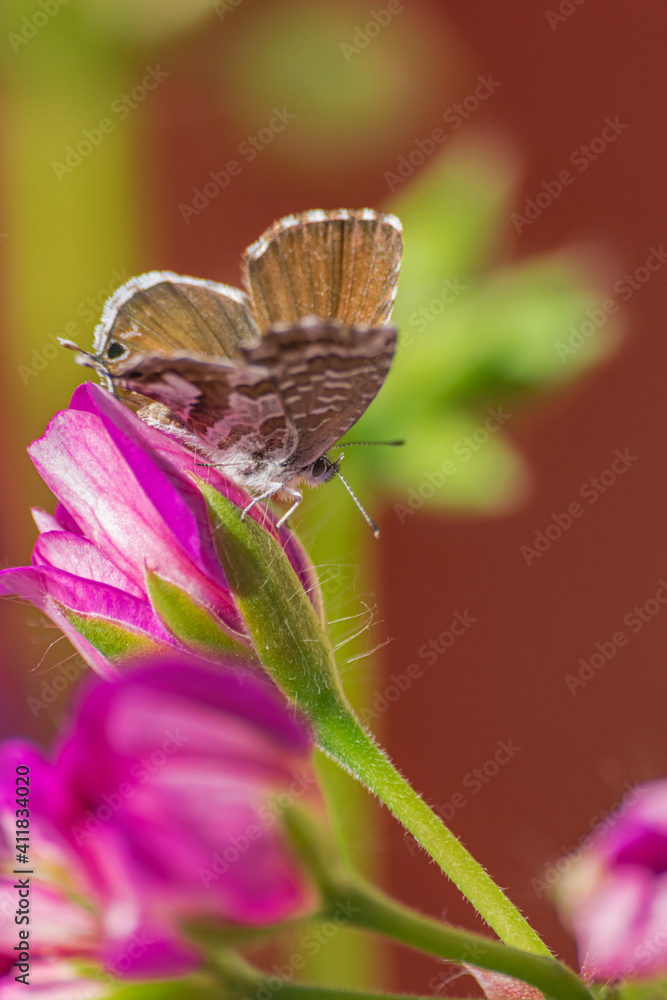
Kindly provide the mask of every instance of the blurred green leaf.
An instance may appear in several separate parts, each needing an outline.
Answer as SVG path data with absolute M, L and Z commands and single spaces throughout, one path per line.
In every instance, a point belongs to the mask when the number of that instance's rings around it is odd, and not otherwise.
M 603 295 L 592 287 L 586 259 L 564 250 L 492 269 L 487 259 L 500 249 L 516 194 L 517 174 L 507 150 L 493 141 L 485 146 L 479 142 L 448 151 L 401 193 L 390 207 L 403 221 L 405 240 L 404 264 L 393 320 L 399 330 L 400 350 L 385 387 L 354 430 L 356 439 L 405 438 L 404 450 L 370 449 L 362 470 L 368 482 L 360 487 L 366 497 L 371 486 L 380 484 L 411 510 L 422 507 L 491 510 L 504 509 L 519 499 L 529 478 L 522 460 L 506 436 L 526 397 L 569 382 L 609 355 L 618 341 L 618 323 L 599 310 Z
M 622 984 L 618 987 L 613 1000 L 667 1000 L 667 979 L 662 978 L 651 981 L 639 981 Z M 609 990 L 609 1000 L 612 1000 L 612 994 Z M 601 992 L 601 1000 L 605 997 Z

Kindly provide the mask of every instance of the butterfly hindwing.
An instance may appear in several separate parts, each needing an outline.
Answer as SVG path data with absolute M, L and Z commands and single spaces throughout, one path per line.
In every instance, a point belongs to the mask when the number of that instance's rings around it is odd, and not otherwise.
M 177 416 L 188 430 L 218 452 L 241 448 L 250 455 L 289 459 L 291 467 L 305 467 L 326 452 L 363 414 L 383 383 L 390 366 L 397 341 L 395 329 L 348 328 L 336 323 L 307 319 L 294 325 L 270 329 L 257 346 L 242 348 L 243 361 L 218 362 L 187 356 L 135 355 L 119 367 L 113 378 L 114 384 L 162 404 Z
M 168 408 L 199 441 L 220 453 L 238 451 L 251 458 L 260 455 L 278 461 L 289 456 L 296 448 L 297 432 L 286 414 L 283 403 L 268 370 L 233 361 L 219 362 L 189 356 L 135 355 L 122 365 L 113 377 L 114 383 L 122 388 L 142 395 Z
M 249 365 L 262 367 L 268 372 L 282 400 L 286 414 L 298 433 L 298 442 L 290 464 L 299 467 L 307 466 L 325 453 L 351 428 L 365 411 L 383 384 L 391 364 L 396 344 L 396 330 L 388 328 L 373 329 L 343 326 L 332 321 L 324 322 L 311 318 L 293 325 L 269 330 L 258 346 L 243 349 L 244 356 Z

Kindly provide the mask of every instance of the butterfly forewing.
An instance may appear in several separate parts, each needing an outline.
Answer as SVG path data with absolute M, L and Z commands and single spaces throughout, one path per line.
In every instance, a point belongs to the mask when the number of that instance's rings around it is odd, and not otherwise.
M 282 219 L 265 232 L 245 253 L 243 262 L 244 278 L 256 324 L 263 333 L 277 322 L 294 323 L 306 316 L 337 320 L 347 326 L 381 326 L 388 321 L 396 294 L 402 251 L 401 223 L 394 217 L 365 210 L 314 211 Z
M 180 276 L 166 272 L 152 272 L 134 279 L 118 289 L 107 303 L 101 321 L 96 330 L 94 349 L 111 375 L 132 351 L 153 352 L 168 355 L 182 350 L 212 357 L 239 358 L 241 345 L 257 341 L 259 334 L 251 317 L 246 296 L 240 290 L 212 282 Z

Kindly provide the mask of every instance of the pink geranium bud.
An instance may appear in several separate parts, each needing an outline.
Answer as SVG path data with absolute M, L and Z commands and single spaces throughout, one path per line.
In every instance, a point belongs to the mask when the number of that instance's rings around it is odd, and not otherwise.
M 667 779 L 648 783 L 635 789 L 635 797 L 622 814 L 599 834 L 584 855 L 564 877 L 559 887 L 558 898 L 562 911 L 573 929 L 578 943 L 583 972 L 588 979 L 605 980 L 648 977 L 667 972 Z
M 317 894 L 285 831 L 282 816 L 295 805 L 322 814 L 322 802 L 311 764 L 311 742 L 307 727 L 268 681 L 240 675 L 233 665 L 213 664 L 173 655 L 132 669 L 108 684 L 96 681 L 83 695 L 58 746 L 47 761 L 27 744 L 12 741 L 0 752 L 6 869 L 16 864 L 10 849 L 13 818 L 14 776 L 17 763 L 29 765 L 36 791 L 31 803 L 34 837 L 30 847 L 41 916 L 35 923 L 34 957 L 61 959 L 77 956 L 95 960 L 116 978 L 175 976 L 197 966 L 201 959 L 181 929 L 185 921 L 204 918 L 224 926 L 262 927 L 310 912 L 318 902 Z M 11 954 L 12 934 L 0 934 L 0 954 Z
M 84 658 L 103 676 L 111 676 L 122 661 L 183 648 L 202 654 L 214 635 L 216 648 L 232 648 L 241 653 L 252 645 L 220 564 L 206 506 L 194 478 L 204 479 L 242 510 L 250 498 L 219 471 L 201 462 L 174 438 L 147 425 L 119 401 L 97 386 L 87 383 L 75 391 L 69 409 L 55 414 L 44 435 L 28 448 L 36 468 L 59 501 L 53 516 L 37 509 L 34 514 L 40 533 L 30 566 L 0 571 L 0 594 L 17 594 L 42 609 L 67 635 Z M 257 505 L 248 514 L 279 539 L 302 583 L 320 610 L 316 576 L 297 541 L 286 528 L 275 529 L 276 519 Z M 151 578 L 169 588 L 191 619 L 186 637 L 177 630 L 150 588 Z M 207 624 L 200 641 L 190 641 L 197 625 L 203 615 Z

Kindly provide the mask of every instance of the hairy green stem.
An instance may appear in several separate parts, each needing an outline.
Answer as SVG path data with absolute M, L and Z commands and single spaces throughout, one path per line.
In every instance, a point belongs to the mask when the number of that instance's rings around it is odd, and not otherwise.
M 410 947 L 443 959 L 500 973 L 522 981 L 538 989 L 551 1000 L 591 1000 L 591 995 L 586 987 L 571 970 L 549 955 L 532 954 L 440 923 L 407 908 L 363 883 L 337 887 L 336 895 L 342 891 L 355 911 L 351 919 L 352 925 L 374 931 Z
M 271 1000 L 277 992 L 282 1000 L 429 1000 L 425 997 L 415 997 L 401 994 L 341 989 L 308 984 L 297 984 L 274 975 L 267 975 L 250 964 L 237 954 L 221 949 L 210 956 L 207 965 L 208 973 L 219 982 L 223 990 L 223 996 L 230 1000 Z
M 488 874 L 410 785 L 352 715 L 340 713 L 336 718 L 320 718 L 315 722 L 318 741 L 322 749 L 348 770 L 381 800 L 443 870 L 504 942 L 525 951 L 546 955 L 551 953 L 530 925 Z
M 203 481 L 196 480 L 206 500 L 217 537 L 219 555 L 238 606 L 251 635 L 260 661 L 290 701 L 309 717 L 320 747 L 382 800 L 452 880 L 503 941 L 525 951 L 545 955 L 551 953 L 510 900 L 400 774 L 356 718 L 343 692 L 330 642 L 302 584 L 275 538 L 252 519 L 241 520 L 237 507 Z
M 281 988 L 280 995 L 281 1000 L 432 1000 L 432 997 L 421 997 L 414 995 L 355 991 L 298 984 L 288 984 Z M 448 997 L 447 1000 L 455 1000 Z
M 537 954 L 514 948 L 488 938 L 462 930 L 424 916 L 390 898 L 343 864 L 331 839 L 312 816 L 295 806 L 285 814 L 284 820 L 291 839 L 317 885 L 324 901 L 324 907 L 317 919 L 339 922 L 342 915 L 349 926 L 373 931 L 410 947 L 461 965 L 473 966 L 517 979 L 539 989 L 551 1000 L 591 1000 L 591 995 L 575 974 L 549 954 Z

